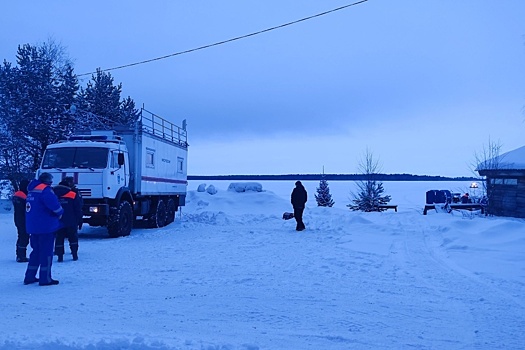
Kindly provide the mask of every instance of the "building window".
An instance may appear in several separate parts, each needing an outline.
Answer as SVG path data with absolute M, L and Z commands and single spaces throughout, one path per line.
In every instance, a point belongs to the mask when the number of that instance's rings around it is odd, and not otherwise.
M 183 173 L 184 167 L 184 159 L 180 157 L 178 157 L 177 160 L 177 172 L 179 173 Z
M 518 179 L 514 178 L 491 178 L 490 180 L 491 184 L 496 185 L 510 185 L 508 186 L 517 185 L 518 183 Z
M 146 149 L 146 157 L 145 159 L 146 167 L 150 168 L 154 168 L 155 166 L 155 150 L 147 148 Z

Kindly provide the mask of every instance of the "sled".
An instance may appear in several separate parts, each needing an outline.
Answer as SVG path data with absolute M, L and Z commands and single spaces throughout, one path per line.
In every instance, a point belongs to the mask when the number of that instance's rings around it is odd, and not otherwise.
M 288 220 L 294 218 L 294 214 L 289 212 L 284 212 L 283 214 L 283 218 L 284 220 Z

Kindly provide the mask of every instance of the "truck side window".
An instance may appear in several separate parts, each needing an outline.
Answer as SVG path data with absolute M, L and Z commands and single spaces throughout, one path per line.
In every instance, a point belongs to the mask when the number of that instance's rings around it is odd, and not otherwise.
M 118 153 L 114 152 L 111 152 L 111 161 L 110 159 L 111 168 L 116 169 L 114 168 L 119 168 L 118 159 Z
M 155 153 L 154 150 L 146 149 L 146 160 L 145 158 L 146 163 L 146 167 L 153 168 L 155 167 L 154 160 L 155 162 L 155 156 L 154 158 Z
M 178 157 L 177 160 L 177 172 L 179 173 L 183 173 L 184 165 L 184 159 L 180 157 Z

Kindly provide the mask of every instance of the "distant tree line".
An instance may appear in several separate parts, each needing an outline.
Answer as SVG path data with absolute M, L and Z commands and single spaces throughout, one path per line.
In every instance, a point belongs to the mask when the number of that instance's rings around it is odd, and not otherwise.
M 39 167 L 45 148 L 49 145 L 67 137 L 76 130 L 110 128 L 116 125 L 132 125 L 139 117 L 139 112 L 135 107 L 134 101 L 129 97 L 121 99 L 122 84 L 115 85 L 111 75 L 98 69 L 86 86 L 82 88 L 74 71 L 72 63 L 61 46 L 52 41 L 37 45 L 22 44 L 18 47 L 15 64 L 4 60 L 0 67 L 0 173 L 4 175 L 3 179 L 7 179 L 16 190 L 20 180 L 33 174 Z
M 474 181 L 478 179 L 474 177 L 449 177 L 425 175 L 399 174 L 314 174 L 283 174 L 281 175 L 188 175 L 188 180 L 229 180 L 236 181 L 257 180 L 261 181 L 272 180 L 281 180 L 294 181 L 298 180 L 307 181 L 319 181 L 323 179 L 327 181 L 360 181 L 364 180 L 379 181 Z

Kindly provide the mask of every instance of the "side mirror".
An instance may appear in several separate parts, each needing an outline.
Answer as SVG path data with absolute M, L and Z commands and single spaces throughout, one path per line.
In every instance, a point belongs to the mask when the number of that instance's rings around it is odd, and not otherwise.
M 124 159 L 124 153 L 118 153 L 118 165 L 120 166 L 124 165 L 125 162 L 124 161 L 125 157 Z

